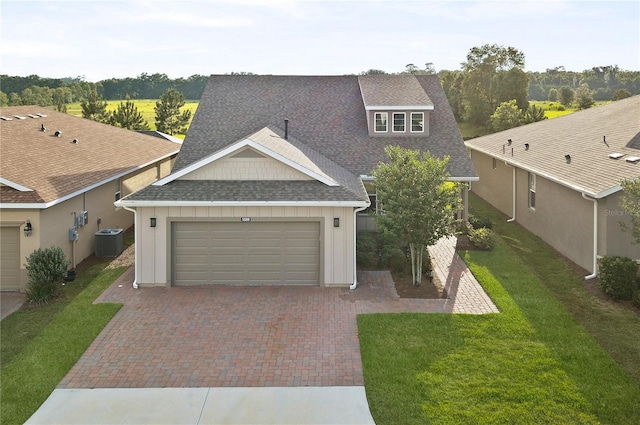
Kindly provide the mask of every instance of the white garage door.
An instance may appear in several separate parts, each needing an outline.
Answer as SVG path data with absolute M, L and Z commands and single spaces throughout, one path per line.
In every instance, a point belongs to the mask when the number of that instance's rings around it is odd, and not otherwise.
M 0 227 L 0 290 L 20 290 L 19 276 L 20 270 L 20 227 Z
M 318 285 L 320 260 L 319 222 L 175 222 L 173 226 L 173 285 L 233 284 L 259 284 Z

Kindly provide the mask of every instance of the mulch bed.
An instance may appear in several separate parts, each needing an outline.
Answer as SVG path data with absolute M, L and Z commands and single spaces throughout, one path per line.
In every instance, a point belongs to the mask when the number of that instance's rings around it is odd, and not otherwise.
M 391 272 L 397 294 L 401 298 L 426 299 L 446 299 L 448 296 L 443 286 L 438 278 L 434 274 L 433 279 L 429 279 L 427 276 L 423 276 L 420 286 L 415 286 L 411 275 L 402 275 L 395 272 Z

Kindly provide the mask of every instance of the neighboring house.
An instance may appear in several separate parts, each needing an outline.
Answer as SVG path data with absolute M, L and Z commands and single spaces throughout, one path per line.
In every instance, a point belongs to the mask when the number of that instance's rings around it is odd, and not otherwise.
M 35 106 L 21 106 L 0 108 L 0 255 L 1 265 L 0 286 L 1 290 L 25 290 L 27 279 L 25 265 L 26 259 L 35 249 L 58 246 L 62 248 L 74 266 L 95 252 L 95 234 L 99 229 L 114 228 L 128 229 L 133 223 L 133 214 L 113 205 L 115 201 L 169 174 L 181 144 Z
M 356 217 L 375 200 L 375 186 L 371 175 L 378 162 L 388 160 L 383 149 L 390 144 L 430 151 L 436 157 L 450 156 L 449 171 L 453 180 L 470 181 L 477 178 L 444 93 L 436 76 L 225 76 L 211 76 L 171 175 L 136 193 L 121 199 L 117 204 L 136 212 L 136 285 L 267 284 L 305 284 L 325 286 L 352 286 L 356 280 L 355 255 Z M 365 223 L 370 217 L 365 213 L 361 218 Z
M 634 97 L 581 111 L 551 120 L 546 120 L 466 141 L 469 150 L 480 180 L 472 184 L 472 191 L 554 247 L 558 251 L 593 274 L 597 271 L 597 256 L 618 255 L 640 260 L 640 245 L 633 244 L 629 234 L 621 231 L 619 221 L 629 222 L 630 217 L 620 205 L 621 193 L 620 182 L 624 179 L 634 179 L 640 177 L 640 95 Z

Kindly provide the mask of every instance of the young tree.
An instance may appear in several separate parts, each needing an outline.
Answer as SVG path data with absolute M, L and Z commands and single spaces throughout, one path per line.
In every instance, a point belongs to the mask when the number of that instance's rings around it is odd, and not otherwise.
M 384 149 L 391 162 L 379 164 L 373 173 L 376 180 L 376 191 L 382 206 L 382 212 L 376 216 L 376 221 L 383 231 L 391 234 L 408 244 L 410 249 L 414 285 L 420 285 L 422 276 L 422 260 L 425 247 L 435 244 L 440 238 L 450 234 L 455 215 L 461 208 L 461 202 L 459 194 L 460 187 L 458 183 L 445 182 L 449 175 L 446 169 L 449 158 L 439 159 L 432 157 L 428 151 L 423 153 L 416 150 L 406 150 L 396 146 L 388 146 Z
M 630 97 L 633 95 L 627 90 L 625 89 L 619 89 L 614 92 L 614 93 L 612 97 L 612 101 L 615 101 Z
M 81 101 L 82 115 L 85 118 L 104 123 L 109 123 L 111 114 L 107 110 L 107 102 L 102 99 L 97 92 L 97 90 L 94 86 L 87 98 Z
M 576 101 L 577 105 L 580 110 L 589 108 L 594 105 L 593 93 L 589 88 L 588 84 L 584 83 L 576 91 Z
M 630 233 L 635 240 L 635 243 L 640 243 L 640 178 L 636 178 L 635 180 L 625 180 L 621 182 L 621 184 L 623 191 L 623 195 L 621 199 L 621 205 L 630 217 L 630 224 L 627 224 L 621 221 L 620 225 L 622 229 Z
M 492 128 L 496 131 L 501 131 L 519 126 L 521 123 L 522 112 L 518 107 L 515 100 L 511 100 L 506 102 L 502 102 L 491 116 L 490 121 Z
M 558 90 L 555 88 L 551 88 L 548 93 L 547 101 L 548 100 L 552 102 L 556 102 L 558 99 Z
M 158 131 L 170 134 L 178 133 L 185 134 L 189 121 L 191 118 L 191 111 L 187 110 L 180 112 L 180 108 L 185 105 L 185 100 L 183 94 L 176 90 L 170 87 L 165 94 L 161 96 L 160 101 L 156 102 L 155 113 L 156 127 Z
M 569 106 L 573 103 L 575 96 L 575 91 L 571 88 L 568 86 L 561 86 L 558 92 L 558 100 L 561 104 L 565 106 Z
M 121 102 L 112 115 L 111 118 L 110 124 L 127 129 L 134 130 L 148 130 L 149 126 L 147 122 L 134 104 L 130 99 L 128 94 L 125 102 Z

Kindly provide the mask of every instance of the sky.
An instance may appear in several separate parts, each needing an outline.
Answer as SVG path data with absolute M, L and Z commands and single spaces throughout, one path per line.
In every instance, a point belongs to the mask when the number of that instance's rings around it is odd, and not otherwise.
M 141 74 L 163 73 L 172 78 L 239 72 L 286 75 L 327 75 L 356 74 L 371 69 L 401 73 L 409 63 L 422 69 L 431 62 L 436 70 L 458 70 L 472 47 L 493 44 L 513 47 L 525 54 L 525 71 L 540 71 L 561 66 L 570 71 L 582 71 L 596 66 L 617 65 L 624 70 L 640 71 L 640 0 L 615 1 L 515 0 L 508 1 L 346 0 L 322 1 L 278 0 L 142 1 L 28 1 L 0 0 L 0 73 L 15 76 L 35 75 L 51 78 L 80 77 L 91 82 L 112 78 L 136 77 Z

